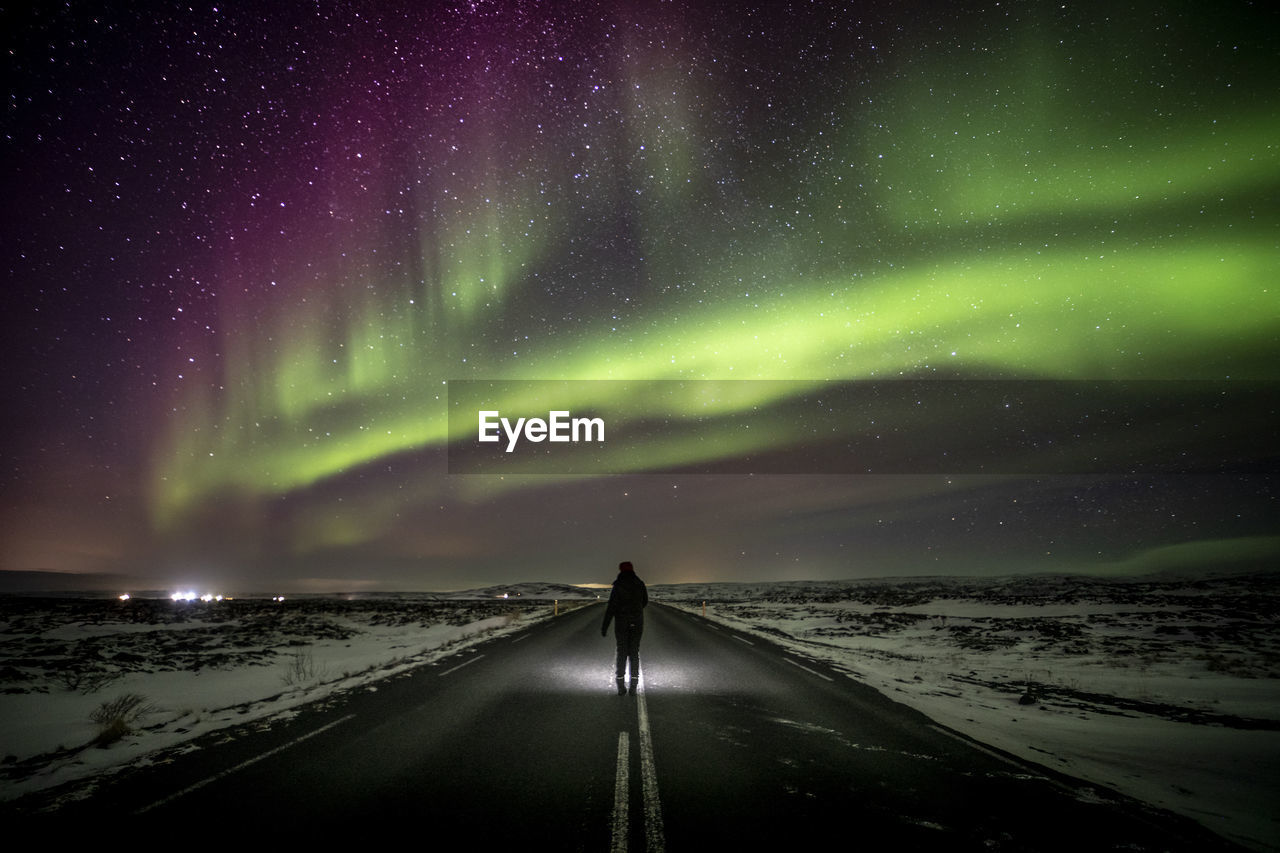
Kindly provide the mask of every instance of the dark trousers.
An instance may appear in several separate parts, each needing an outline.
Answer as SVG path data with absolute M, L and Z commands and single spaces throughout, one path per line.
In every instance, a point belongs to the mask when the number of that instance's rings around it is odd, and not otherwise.
M 639 680 L 639 650 L 641 637 L 643 630 L 643 621 L 632 622 L 625 619 L 620 619 L 615 622 L 614 630 L 617 645 L 616 678 L 621 681 L 625 678 L 627 671 L 627 662 L 630 661 L 630 676 L 632 683 Z

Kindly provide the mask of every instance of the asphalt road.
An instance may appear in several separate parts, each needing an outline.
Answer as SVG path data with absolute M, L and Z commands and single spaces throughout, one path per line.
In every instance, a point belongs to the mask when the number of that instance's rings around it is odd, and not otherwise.
M 651 604 L 642 645 L 643 686 L 637 695 L 618 697 L 612 681 L 613 640 L 599 636 L 603 608 L 594 605 L 492 641 L 366 691 L 312 707 L 287 724 L 205 738 L 188 755 L 126 775 L 55 815 L 72 827 L 98 822 L 166 830 L 199 827 L 377 838 L 380 832 L 480 850 L 525 843 L 552 850 L 802 849 L 811 844 L 875 850 L 1235 850 L 1194 823 L 1013 759 L 933 725 L 927 718 L 811 661 L 685 613 Z

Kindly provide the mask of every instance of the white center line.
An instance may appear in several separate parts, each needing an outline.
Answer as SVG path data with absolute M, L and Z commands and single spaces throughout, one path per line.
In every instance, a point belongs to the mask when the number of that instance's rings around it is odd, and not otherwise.
M 209 784 L 239 771 L 263 760 L 275 754 L 298 744 L 342 723 L 354 718 L 355 714 L 351 714 L 329 723 L 313 731 L 247 760 L 139 809 L 134 813 L 140 815 L 173 801 Z
M 783 657 L 783 660 L 811 674 L 824 679 L 830 682 L 834 682 L 833 678 L 818 672 L 800 664 L 793 660 Z
M 736 635 L 730 635 L 734 638 L 748 645 L 754 646 L 754 643 L 740 636 Z
M 479 654 L 474 657 L 445 671 L 438 674 L 441 677 L 445 676 L 484 657 L 484 654 Z
M 642 791 L 644 803 L 646 838 L 646 848 L 649 853 L 663 853 L 665 846 L 663 824 L 653 754 L 652 738 L 648 719 L 643 680 L 637 692 L 637 702 L 641 756 Z
M 629 733 L 624 731 L 619 733 L 616 775 L 615 800 L 613 809 L 611 853 L 626 853 L 628 846 L 629 814 Z

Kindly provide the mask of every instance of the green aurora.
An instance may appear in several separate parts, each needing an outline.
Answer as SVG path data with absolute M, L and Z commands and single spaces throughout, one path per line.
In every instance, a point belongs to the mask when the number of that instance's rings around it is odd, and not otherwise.
M 523 288 L 534 287 L 530 259 L 561 250 L 547 225 L 531 234 L 531 195 L 503 196 L 522 181 L 507 173 L 483 181 L 481 212 L 446 220 L 436 241 L 421 233 L 422 255 L 435 258 L 440 277 L 425 284 L 445 298 L 407 298 L 399 280 L 308 295 L 306 305 L 277 306 L 268 350 L 250 350 L 237 331 L 226 333 L 226 383 L 183 391 L 169 439 L 156 455 L 153 506 L 157 522 L 170 523 L 192 504 L 223 490 L 279 495 L 407 451 L 443 445 L 448 436 L 445 382 L 451 378 L 594 379 L 784 379 L 803 383 L 930 374 L 1056 378 L 1169 379 L 1276 378 L 1280 266 L 1273 199 L 1280 184 L 1280 119 L 1272 112 L 1221 110 L 1150 133 L 1123 100 L 1049 114 L 1036 102 L 992 107 L 991 94 L 1021 88 L 1019 70 L 992 59 L 981 84 L 945 94 L 889 83 L 886 98 L 911 107 L 879 146 L 854 134 L 811 130 L 798 146 L 829 151 L 848 171 L 805 193 L 802 230 L 787 220 L 797 203 L 790 180 L 763 184 L 752 208 L 777 212 L 767 241 L 745 265 L 724 242 L 736 225 L 696 223 L 707 188 L 660 189 L 644 220 L 681 223 L 638 230 L 655 280 L 703 282 L 630 319 L 590 323 L 572 338 L 521 342 L 508 354 L 491 343 Z M 635 459 L 636 471 L 787 441 L 788 423 L 745 444 L 665 448 L 654 459 Z M 686 115 L 683 149 L 714 150 L 712 134 Z M 567 399 L 563 405 L 628 411 L 625 399 Z M 694 182 L 687 152 L 658 168 Z M 696 251 L 666 248 L 670 232 L 687 226 Z M 677 417 L 706 414 L 701 402 L 647 414 Z M 823 248 L 837 242 L 843 261 L 831 269 Z M 372 258 L 346 264 L 374 275 Z M 774 402 L 753 398 L 737 401 L 744 410 Z M 553 160 L 556 153 L 536 144 L 531 155 Z M 629 136 L 643 140 L 647 128 L 638 121 Z M 857 116 L 857 104 L 840 104 L 839 110 Z
M 252 12 L 174 8 L 152 18 L 33 9 L 10 29 L 14 76 L 10 130 L 11 194 L 30 201 L 9 214 L 14 422 L 6 443 L 13 486 L 5 503 L 5 568 L 208 572 L 419 588 L 616 560 L 614 549 L 672 564 L 670 580 L 734 571 L 802 577 L 892 571 L 1032 570 L 1026 558 L 1071 553 L 1051 568 L 1141 564 L 1145 551 L 1263 536 L 1275 502 L 1270 474 L 1217 481 L 958 477 L 674 477 L 669 473 L 803 444 L 811 438 L 788 404 L 831 383 L 916 379 L 1276 381 L 1280 356 L 1280 119 L 1274 13 L 1256 5 L 1140 4 L 1122 9 L 1055 5 L 913 7 L 689 3 L 586 3 L 534 12 L 522 4 Z M 448 440 L 474 425 L 475 412 L 449 410 L 451 381 L 615 380 L 571 385 L 556 407 L 675 427 L 608 457 L 618 477 L 578 477 L 517 464 L 507 476 L 452 476 L 446 466 Z M 713 390 L 650 398 L 627 382 L 717 380 Z M 901 415 L 890 408 L 866 415 L 884 425 Z M 1258 456 L 1270 460 L 1274 412 Z M 712 417 L 716 431 L 675 428 Z M 509 405 L 547 410 L 536 395 Z

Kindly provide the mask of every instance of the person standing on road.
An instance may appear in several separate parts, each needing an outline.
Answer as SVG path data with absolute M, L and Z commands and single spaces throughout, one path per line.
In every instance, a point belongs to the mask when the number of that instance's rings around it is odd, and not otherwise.
M 630 692 L 635 694 L 639 679 L 639 648 L 643 627 L 643 611 L 648 602 L 647 587 L 635 573 L 631 562 L 625 561 L 619 564 L 619 573 L 613 584 L 602 627 L 602 636 L 607 636 L 610 621 L 615 620 L 614 628 L 617 647 L 616 666 L 617 693 L 622 696 L 628 692 L 626 678 L 628 660 L 630 664 Z

